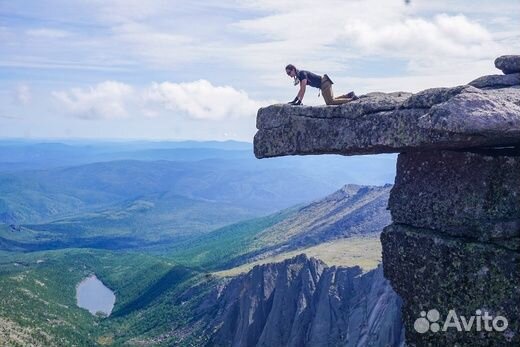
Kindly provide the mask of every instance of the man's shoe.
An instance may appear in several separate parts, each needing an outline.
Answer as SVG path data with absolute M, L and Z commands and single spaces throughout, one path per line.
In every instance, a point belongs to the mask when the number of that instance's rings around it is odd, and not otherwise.
M 347 95 L 346 93 L 346 97 L 352 99 L 352 100 L 356 100 L 360 98 L 359 97 L 355 95 L 354 91 L 349 92 Z
M 340 98 L 347 98 L 353 100 L 351 101 L 359 99 L 359 97 L 355 95 L 356 94 L 352 91 L 348 93 L 340 96 Z

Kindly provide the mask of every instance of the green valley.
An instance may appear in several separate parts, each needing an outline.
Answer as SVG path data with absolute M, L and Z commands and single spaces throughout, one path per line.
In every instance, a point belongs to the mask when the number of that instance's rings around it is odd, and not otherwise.
M 337 164 L 332 161 L 329 184 L 314 184 L 319 176 L 309 171 L 296 177 L 290 168 L 300 165 L 293 161 L 268 162 L 261 168 L 247 158 L 240 163 L 236 159 L 242 149 L 210 150 L 196 149 L 202 160 L 166 161 L 122 161 L 85 163 L 77 166 L 22 170 L 0 173 L 0 210 L 4 223 L 0 225 L 0 346 L 93 346 L 98 345 L 123 346 L 198 346 L 208 342 L 211 319 L 207 312 L 215 307 L 215 289 L 227 286 L 228 281 L 258 265 L 279 262 L 303 253 L 326 260 L 331 265 L 351 266 L 360 265 L 367 272 L 381 261 L 378 234 L 389 218 L 386 206 L 390 186 L 348 185 L 334 192 L 332 185 L 341 180 Z M 76 305 L 76 285 L 92 273 L 117 296 L 111 316 L 93 315 Z M 39 150 L 51 156 L 49 149 L 63 151 L 60 146 L 44 146 Z M 124 155 L 141 156 L 151 149 L 140 149 Z M 169 149 L 151 151 L 165 156 Z M 175 149 L 176 158 L 181 158 L 183 149 Z M 75 146 L 68 146 L 67 151 L 75 151 Z

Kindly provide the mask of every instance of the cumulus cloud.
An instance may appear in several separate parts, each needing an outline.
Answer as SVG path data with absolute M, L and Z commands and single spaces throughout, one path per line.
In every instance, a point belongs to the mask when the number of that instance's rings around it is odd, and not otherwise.
M 251 43 L 241 46 L 239 52 L 230 55 L 239 64 L 255 70 L 262 79 L 263 84 L 282 90 L 283 86 L 278 74 L 273 68 L 290 62 L 322 73 L 326 72 L 334 76 L 347 76 L 352 77 L 379 73 L 381 62 L 387 62 L 389 67 L 383 72 L 385 76 L 415 75 L 418 83 L 424 78 L 430 81 L 429 76 L 439 76 L 437 84 L 442 83 L 445 76 L 459 75 L 458 80 L 463 81 L 493 71 L 492 61 L 495 57 L 513 51 L 518 45 L 518 25 L 514 30 L 509 21 L 517 19 L 519 15 L 512 15 L 512 6 L 501 2 L 493 5 L 477 4 L 464 0 L 464 4 L 450 2 L 443 0 L 432 2 L 412 2 L 408 6 L 401 0 L 330 1 L 325 5 L 318 2 L 304 1 L 295 6 L 287 1 L 246 0 L 240 6 L 258 11 L 258 15 L 243 19 L 232 24 L 233 28 L 250 35 Z M 492 23 L 492 18 L 505 17 L 500 23 Z M 417 83 L 400 86 L 405 89 L 414 88 Z M 375 63 L 372 72 L 370 63 Z M 396 70 L 390 69 L 393 63 Z
M 105 81 L 95 86 L 84 89 L 80 88 L 73 88 L 68 91 L 54 91 L 52 94 L 68 112 L 81 118 L 89 119 L 106 118 L 122 118 L 128 116 L 127 103 L 130 101 L 134 91 L 132 87 L 126 84 L 115 81 Z
M 435 16 L 432 21 L 421 18 L 406 18 L 399 22 L 377 27 L 375 23 L 369 24 L 359 21 L 353 21 L 345 26 L 346 33 L 352 38 L 352 42 L 367 53 L 385 54 L 393 56 L 410 56 L 439 54 L 444 57 L 465 56 L 469 54 L 477 57 L 490 54 L 485 48 L 493 45 L 491 34 L 479 24 L 471 21 L 462 15 L 452 16 L 442 14 Z
M 90 88 L 73 88 L 67 91 L 56 91 L 52 93 L 56 100 L 64 107 L 67 112 L 84 119 L 119 118 L 130 116 L 141 116 L 152 118 L 171 114 L 184 116 L 196 120 L 209 120 L 216 121 L 228 119 L 253 119 L 258 108 L 268 103 L 251 99 L 245 91 L 236 89 L 230 86 L 216 86 L 205 80 L 198 80 L 193 82 L 181 83 L 163 82 L 159 83 L 155 82 L 139 89 L 117 81 L 106 81 Z
M 191 117 L 196 119 L 219 120 L 227 118 L 235 118 L 250 117 L 254 116 L 261 103 L 251 99 L 245 91 L 237 90 L 230 86 L 215 86 L 205 79 L 187 83 L 174 83 L 168 82 L 158 83 L 154 83 L 147 90 L 144 96 L 146 101 L 163 105 L 166 109 L 173 110 L 179 110 L 184 112 Z

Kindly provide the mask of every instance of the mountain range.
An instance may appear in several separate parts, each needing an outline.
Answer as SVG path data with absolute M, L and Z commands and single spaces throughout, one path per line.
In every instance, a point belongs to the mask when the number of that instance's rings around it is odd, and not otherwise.
M 349 346 L 401 346 L 403 341 L 400 319 L 400 300 L 382 276 L 379 234 L 390 218 L 386 206 L 391 185 L 342 184 L 350 176 L 365 181 L 364 172 L 379 166 L 378 178 L 384 181 L 394 173 L 388 157 L 382 157 L 379 163 L 363 166 L 363 161 L 344 163 L 337 156 L 323 159 L 330 164 L 328 171 L 321 164 L 301 171 L 299 158 L 263 164 L 246 157 L 245 143 L 220 144 L 210 151 L 205 151 L 212 143 L 185 148 L 156 148 L 154 144 L 111 144 L 104 152 L 95 146 L 78 149 L 79 144 L 3 144 L 4 168 L 0 175 L 1 208 L 0 241 L 0 339 L 13 346 L 101 345 L 228 346 L 334 346 L 340 343 Z M 79 281 L 93 273 L 116 294 L 114 312 L 107 318 L 94 316 L 75 305 L 75 289 Z M 25 152 L 16 164 L 4 158 L 8 146 L 39 148 L 38 161 Z M 108 161 L 97 161 L 101 152 L 103 156 L 122 156 Z M 154 157 L 158 155 L 177 155 L 174 161 Z M 82 151 L 92 153 L 81 158 L 70 158 Z M 58 158 L 69 150 L 66 160 Z

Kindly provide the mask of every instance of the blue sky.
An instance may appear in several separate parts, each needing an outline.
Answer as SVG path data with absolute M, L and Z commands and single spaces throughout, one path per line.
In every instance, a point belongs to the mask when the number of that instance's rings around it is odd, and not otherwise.
M 408 5 L 402 0 L 303 1 L 257 0 L 205 2 L 199 1 L 139 1 L 129 0 L 107 1 L 0 1 L 0 137 L 49 138 L 104 138 L 253 140 L 257 107 L 291 100 L 297 91 L 283 71 L 289 61 L 302 68 L 332 76 L 336 93 L 404 90 L 414 92 L 431 87 L 464 84 L 481 75 L 500 72 L 493 67 L 494 58 L 503 54 L 514 54 L 520 52 L 520 0 L 486 1 L 427 1 L 411 0 Z M 315 105 L 324 103 L 315 89 L 308 89 L 304 104 Z

